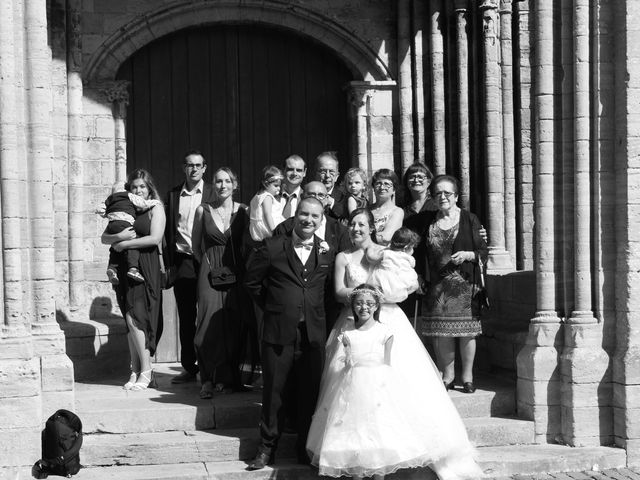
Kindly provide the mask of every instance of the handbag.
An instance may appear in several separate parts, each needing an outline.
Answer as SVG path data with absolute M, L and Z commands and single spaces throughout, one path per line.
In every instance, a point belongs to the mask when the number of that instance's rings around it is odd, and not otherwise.
M 233 285 L 237 282 L 237 277 L 235 272 L 228 266 L 224 266 L 213 268 L 207 254 L 205 252 L 204 256 L 209 266 L 208 278 L 211 288 L 229 287 Z M 234 266 L 236 266 L 235 253 L 233 238 L 231 233 L 230 241 Z
M 478 298 L 481 309 L 490 309 L 490 303 L 489 298 L 487 292 L 485 280 L 485 265 L 481 258 L 478 258 L 478 262 L 480 270 L 480 290 L 477 294 L 477 298 Z
M 169 289 L 173 287 L 173 280 L 170 269 L 165 265 L 163 257 L 163 251 L 162 242 L 158 246 L 159 263 L 161 276 L 160 285 L 162 289 Z

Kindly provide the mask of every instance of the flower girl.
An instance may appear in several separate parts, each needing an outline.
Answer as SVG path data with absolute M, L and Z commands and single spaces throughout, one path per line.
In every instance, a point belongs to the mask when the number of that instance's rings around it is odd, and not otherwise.
M 378 288 L 365 283 L 354 288 L 349 298 L 353 316 L 336 337 L 335 358 L 325 368 L 318 402 L 307 440 L 307 448 L 312 464 L 319 468 L 319 474 L 333 477 L 350 476 L 356 479 L 372 477 L 377 480 L 402 468 L 430 467 L 443 480 L 478 479 L 484 475 L 474 459 L 474 451 L 468 439 L 463 423 L 442 384 L 438 372 L 409 325 L 407 330 L 416 338 L 413 343 L 404 331 L 382 317 L 390 314 L 390 310 L 380 307 L 384 299 Z M 406 371 L 408 366 L 399 350 L 413 349 L 408 358 L 413 358 L 415 371 L 426 375 L 416 382 L 413 369 Z
M 255 194 L 250 203 L 250 217 L 249 232 L 252 239 L 257 242 L 272 236 L 274 228 L 285 219 L 282 215 L 284 204 L 280 198 L 281 183 L 284 177 L 280 169 L 274 166 L 265 166 L 262 172 L 262 179 L 259 191 Z

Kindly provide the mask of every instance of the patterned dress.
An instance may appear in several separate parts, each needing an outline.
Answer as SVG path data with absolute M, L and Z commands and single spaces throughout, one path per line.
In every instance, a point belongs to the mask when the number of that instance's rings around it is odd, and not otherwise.
M 441 229 L 436 222 L 430 226 L 427 242 L 427 255 L 430 269 L 432 273 L 431 282 L 423 300 L 422 310 L 423 316 L 422 333 L 427 336 L 458 337 L 474 337 L 481 334 L 481 325 L 479 317 L 479 307 L 473 299 L 478 290 L 473 283 L 463 277 L 457 267 L 451 262 L 452 248 L 458 233 L 459 222 L 449 229 Z

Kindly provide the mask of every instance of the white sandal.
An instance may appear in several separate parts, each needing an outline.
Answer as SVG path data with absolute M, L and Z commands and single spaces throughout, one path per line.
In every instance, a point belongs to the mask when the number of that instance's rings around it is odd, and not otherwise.
M 155 381 L 153 374 L 153 370 L 148 370 L 146 371 L 141 371 L 135 384 L 131 388 L 132 391 L 138 391 L 147 389 L 149 387 L 153 388 L 156 386 Z
M 122 387 L 126 390 L 131 390 L 134 385 L 136 384 L 138 377 L 138 373 L 131 371 L 131 373 L 129 379 Z

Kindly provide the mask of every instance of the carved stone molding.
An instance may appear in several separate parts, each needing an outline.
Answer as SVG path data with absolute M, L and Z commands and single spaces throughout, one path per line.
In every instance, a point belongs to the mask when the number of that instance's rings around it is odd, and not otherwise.
M 120 81 L 102 82 L 100 83 L 89 86 L 102 94 L 109 102 L 116 103 L 120 103 L 126 106 L 129 104 L 129 90 L 130 81 Z

